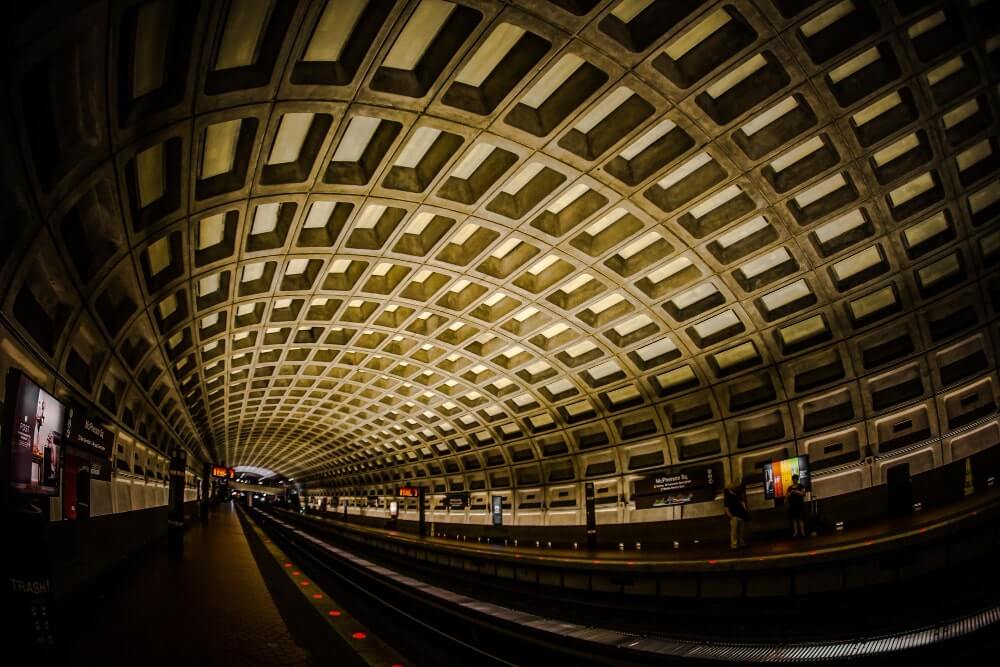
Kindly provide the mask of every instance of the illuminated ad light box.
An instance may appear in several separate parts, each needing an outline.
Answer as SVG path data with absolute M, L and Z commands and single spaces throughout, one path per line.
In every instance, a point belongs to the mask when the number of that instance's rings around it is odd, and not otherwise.
M 65 429 L 66 407 L 20 371 L 12 370 L 8 376 L 7 391 L 7 428 L 10 451 L 10 485 L 15 492 L 28 495 L 55 496 L 59 494 L 61 461 Z
M 811 491 L 810 474 L 808 456 L 804 455 L 762 464 L 764 480 L 764 493 L 766 499 L 782 498 L 786 496 L 788 488 L 792 485 L 792 475 L 799 475 L 799 483 L 803 485 L 807 491 Z

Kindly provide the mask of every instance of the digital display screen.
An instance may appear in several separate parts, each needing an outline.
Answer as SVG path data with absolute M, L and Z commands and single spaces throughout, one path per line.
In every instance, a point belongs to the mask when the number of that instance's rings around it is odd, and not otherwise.
M 231 479 L 235 478 L 235 470 L 232 468 L 227 468 L 223 466 L 213 466 L 212 471 L 212 476 L 216 478 L 222 478 Z
M 420 488 L 412 486 L 401 486 L 403 487 L 398 487 L 396 495 L 400 497 L 406 497 L 415 498 L 420 497 Z
M 786 496 L 788 488 L 792 485 L 792 475 L 799 475 L 799 482 L 807 491 L 811 491 L 811 485 L 808 456 L 804 455 L 762 464 L 764 479 L 764 493 L 766 499 L 782 498 Z
M 59 493 L 61 463 L 66 414 L 66 407 L 19 371 L 13 371 L 8 381 L 8 393 L 12 406 L 9 424 L 11 454 L 10 484 L 16 491 L 24 494 L 54 496 Z

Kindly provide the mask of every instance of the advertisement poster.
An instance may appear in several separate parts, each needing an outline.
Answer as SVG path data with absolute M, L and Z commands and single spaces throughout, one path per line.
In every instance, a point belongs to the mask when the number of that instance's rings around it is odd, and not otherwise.
M 61 403 L 25 376 L 18 373 L 13 398 L 13 414 L 10 432 L 11 458 L 10 483 L 15 490 L 26 494 L 55 496 L 59 493 L 60 469 L 65 421 L 65 408 Z
M 723 478 L 723 473 L 721 463 L 658 471 L 636 480 L 634 495 L 637 509 L 644 509 L 710 501 L 714 499 Z
M 785 497 L 787 489 L 792 485 L 792 475 L 799 475 L 799 483 L 803 485 L 807 491 L 811 490 L 808 456 L 804 455 L 763 464 L 764 488 L 765 499 L 771 499 Z

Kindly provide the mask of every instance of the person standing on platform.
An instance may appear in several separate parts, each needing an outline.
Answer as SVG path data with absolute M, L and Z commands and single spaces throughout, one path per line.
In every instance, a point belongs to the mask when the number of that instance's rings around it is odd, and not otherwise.
M 792 475 L 792 483 L 788 488 L 787 492 L 789 511 L 789 517 L 792 524 L 793 532 L 792 537 L 805 537 L 805 502 L 807 490 L 799 481 L 799 475 Z
M 730 523 L 730 544 L 733 551 L 747 546 L 744 538 L 745 534 L 745 524 L 750 517 L 742 487 L 738 481 L 733 481 L 724 489 L 724 509 Z

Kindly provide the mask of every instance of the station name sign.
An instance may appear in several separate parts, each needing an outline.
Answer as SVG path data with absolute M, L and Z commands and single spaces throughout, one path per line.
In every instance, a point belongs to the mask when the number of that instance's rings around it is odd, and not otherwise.
M 76 446 L 104 457 L 110 458 L 113 452 L 115 441 L 115 434 L 109 426 L 92 418 L 81 408 L 73 405 L 68 412 L 65 435 L 68 441 Z
M 419 498 L 421 495 L 420 491 L 421 491 L 420 487 L 412 486 L 402 486 L 397 488 L 396 496 L 401 497 L 415 498 Z
M 666 469 L 649 474 L 635 481 L 635 495 L 637 509 L 643 509 L 679 505 L 713 500 L 723 478 L 722 466 L 719 462 L 709 465 L 689 467 L 677 469 Z
M 235 478 L 235 472 L 234 468 L 229 468 L 222 466 L 212 466 L 212 477 L 218 478 L 233 479 Z
M 468 492 L 456 492 L 454 493 L 448 493 L 446 497 L 446 501 L 448 509 L 453 510 L 463 510 L 469 507 L 470 496 Z

